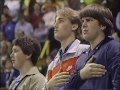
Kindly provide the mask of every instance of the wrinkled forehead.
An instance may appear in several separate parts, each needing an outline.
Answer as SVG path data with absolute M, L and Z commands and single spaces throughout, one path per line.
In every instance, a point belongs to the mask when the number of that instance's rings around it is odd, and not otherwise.
M 56 14 L 55 21 L 57 21 L 61 20 L 66 21 L 70 19 L 66 17 L 65 17 L 62 15 L 58 14 L 57 16 Z

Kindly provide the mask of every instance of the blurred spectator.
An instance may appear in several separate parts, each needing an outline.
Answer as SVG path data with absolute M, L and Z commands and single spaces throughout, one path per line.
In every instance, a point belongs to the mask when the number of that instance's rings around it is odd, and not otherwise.
M 116 26 L 120 33 L 120 11 L 119 11 L 116 18 Z
M 0 31 L 0 47 L 2 47 L 2 44 L 5 43 L 8 45 L 8 54 L 12 53 L 11 52 L 11 46 L 12 46 L 10 42 L 7 40 L 6 39 L 2 31 Z M 2 50 L 1 48 L 0 50 Z
M 54 26 L 55 18 L 55 13 L 54 8 L 51 4 L 47 3 L 49 4 L 44 4 L 46 5 L 42 7 L 44 8 L 46 13 L 43 15 L 43 20 L 45 21 L 45 25 L 50 28 Z
M 112 36 L 118 41 L 120 42 L 120 10 L 117 15 L 115 25 L 116 25 L 116 29 Z
M 33 28 L 31 24 L 32 23 L 30 23 L 26 20 L 26 16 L 22 15 L 21 15 L 19 20 L 16 25 L 15 30 L 15 37 L 18 38 L 20 36 L 18 35 L 22 33 L 21 32 L 25 34 L 25 36 L 32 37 L 33 35 Z
M 45 0 L 36 0 L 36 2 L 41 3 L 45 3 L 47 1 Z
M 51 0 L 51 4 L 55 10 L 60 8 L 61 6 L 58 2 L 57 0 Z
M 17 38 L 21 38 L 25 36 L 25 35 L 24 31 L 20 31 L 22 30 L 18 31 L 17 36 Z
M 9 15 L 10 15 L 10 11 L 7 5 L 4 5 L 3 9 L 3 13 Z
M 106 6 L 111 10 L 114 17 L 114 21 L 116 17 L 118 12 L 120 11 L 120 0 L 105 0 L 107 1 Z
M 6 39 L 2 30 L 0 30 L 0 43 L 5 40 L 6 40 Z
M 3 41 L 1 42 L 0 43 L 0 48 L 1 46 L 0 53 L 0 63 L 1 65 L 0 66 L 3 67 L 2 63 L 9 57 L 10 51 L 11 46 L 8 46 L 11 44 L 6 43 L 8 42 Z
M 2 20 L 2 22 L 1 26 L 2 30 L 3 31 L 5 36 L 8 41 L 12 42 L 15 37 L 14 36 L 15 24 L 11 21 L 11 17 L 7 14 L 2 14 L 1 18 L 2 17 L 1 22 Z
M 41 19 L 42 19 L 41 8 L 40 4 L 39 3 L 35 3 L 33 8 L 33 12 L 31 16 L 30 15 L 30 20 L 32 24 L 34 29 L 38 28 L 38 24 Z
M 39 23 L 39 27 L 34 30 L 34 34 L 33 34 L 35 38 L 39 41 L 42 47 L 43 47 L 43 46 L 45 42 L 48 38 L 48 29 L 45 25 L 45 22 L 42 20 L 40 20 Z
M 14 16 L 14 20 L 15 18 L 17 21 L 19 12 L 20 6 L 20 1 L 22 0 L 5 0 L 5 5 L 7 5 L 10 11 L 10 14 L 13 18 Z
M 12 81 L 19 75 L 19 71 L 17 71 L 17 70 L 13 68 L 13 65 L 10 59 L 6 59 L 3 63 L 4 67 L 4 71 L 2 75 L 3 75 L 2 78 L 4 80 L 2 80 L 6 88 L 8 88 Z
M 84 8 L 86 5 L 86 3 L 80 3 L 80 10 Z
M 76 10 L 80 10 L 80 0 L 67 0 L 68 2 L 68 6 L 73 9 Z
M 119 32 L 117 31 L 113 33 L 112 36 L 114 39 L 120 42 L 120 30 Z

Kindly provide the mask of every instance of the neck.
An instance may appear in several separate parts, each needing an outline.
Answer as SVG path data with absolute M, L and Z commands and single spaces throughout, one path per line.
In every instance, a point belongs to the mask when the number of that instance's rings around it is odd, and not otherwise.
M 24 76 L 26 75 L 29 70 L 33 67 L 34 67 L 32 63 L 33 62 L 27 61 L 26 61 L 22 67 L 23 68 L 19 69 L 21 75 Z
M 100 35 L 102 36 L 99 36 L 93 40 L 91 41 L 90 42 L 91 47 L 92 51 L 103 39 L 104 41 L 105 35 Z
M 75 39 L 76 38 L 71 36 L 61 41 L 61 46 L 64 53 L 65 49 L 65 48 L 75 40 Z

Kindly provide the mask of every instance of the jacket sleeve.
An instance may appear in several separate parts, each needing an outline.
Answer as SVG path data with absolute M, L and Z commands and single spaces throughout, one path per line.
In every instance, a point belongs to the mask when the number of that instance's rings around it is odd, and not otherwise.
M 118 45 L 112 45 L 108 51 L 110 51 L 107 53 L 109 53 L 107 57 L 110 57 L 106 60 L 108 60 L 108 69 L 111 74 L 113 87 L 113 90 L 120 90 L 120 44 L 116 44 Z
M 120 90 L 120 63 L 116 71 L 114 81 L 113 79 L 113 83 L 114 87 L 113 90 Z

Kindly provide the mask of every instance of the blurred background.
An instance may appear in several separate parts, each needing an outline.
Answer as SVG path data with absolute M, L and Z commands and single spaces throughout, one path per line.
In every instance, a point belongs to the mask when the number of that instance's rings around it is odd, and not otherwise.
M 112 11 L 114 19 L 113 21 L 114 25 L 114 31 L 112 35 L 114 38 L 120 42 L 120 0 L 0 0 L 0 90 L 6 90 L 14 79 L 19 75 L 19 72 L 15 69 L 13 68 L 12 63 L 10 59 L 10 56 L 12 44 L 11 44 L 14 39 L 16 38 L 20 38 L 24 36 L 32 37 L 37 39 L 41 45 L 41 52 L 37 65 L 39 69 L 42 74 L 46 75 L 46 71 L 49 64 L 54 58 L 58 51 L 60 47 L 60 43 L 54 39 L 54 28 L 55 16 L 56 10 L 57 10 L 63 7 L 69 7 L 73 9 L 78 11 L 85 7 L 86 5 L 90 4 L 95 3 L 103 5 L 107 7 Z

